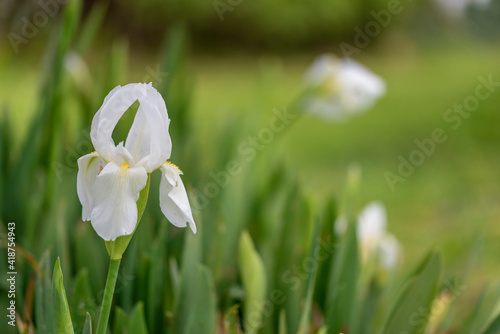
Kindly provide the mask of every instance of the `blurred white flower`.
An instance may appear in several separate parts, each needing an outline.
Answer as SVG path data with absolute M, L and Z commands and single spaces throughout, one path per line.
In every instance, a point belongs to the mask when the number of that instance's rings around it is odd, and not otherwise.
M 346 232 L 347 228 L 347 224 L 348 224 L 347 220 L 345 216 L 338 216 L 334 224 L 334 230 L 335 234 L 339 235 L 343 235 Z
M 383 268 L 388 269 L 394 268 L 396 266 L 401 253 L 399 241 L 391 234 L 387 233 L 382 239 L 379 244 L 378 250 L 379 258 L 381 264 Z
M 374 255 L 378 257 L 381 265 L 386 269 L 392 269 L 397 263 L 400 247 L 396 238 L 391 234 L 386 231 L 387 225 L 387 216 L 385 208 L 381 202 L 370 202 L 362 211 L 358 218 L 358 238 L 361 249 L 361 256 L 365 260 Z
M 400 244 L 394 236 L 386 231 L 387 225 L 387 217 L 385 208 L 382 203 L 373 201 L 367 204 L 358 216 L 357 227 L 357 233 L 362 262 L 366 262 L 372 257 L 377 257 L 380 264 L 384 269 L 390 269 L 395 267 L 400 256 L 401 250 Z M 344 234 L 347 228 L 347 220 L 342 216 L 337 219 L 334 226 L 335 232 L 340 235 Z
M 64 67 L 71 76 L 75 82 L 78 87 L 83 91 L 87 91 L 91 87 L 92 77 L 89 69 L 87 64 L 83 58 L 79 54 L 74 51 L 69 51 L 66 55 L 64 59 Z
M 329 120 L 340 121 L 344 120 L 352 115 L 358 114 L 369 109 L 375 102 L 379 98 L 385 94 L 386 88 L 384 81 L 359 63 L 351 59 L 346 58 L 339 59 L 332 55 L 326 54 L 318 57 L 313 63 L 305 76 L 305 84 L 307 88 L 307 92 L 303 100 L 303 107 L 310 113 Z
M 109 93 L 93 119 L 91 129 L 91 139 L 96 151 L 81 157 L 78 161 L 77 191 L 82 207 L 82 217 L 84 221 L 90 220 L 97 234 L 105 240 L 114 240 L 118 237 L 133 234 L 137 223 L 138 213 L 136 202 L 139 198 L 140 191 L 145 188 L 149 174 L 157 169 L 161 169 L 163 175 L 160 186 L 160 204 L 162 211 L 172 224 L 181 227 L 189 225 L 195 234 L 196 228 L 185 189 L 180 176 L 181 170 L 166 160 L 170 158 L 172 145 L 168 130 L 170 121 L 163 98 L 151 84 L 129 84 L 123 87 L 118 86 Z M 115 145 L 112 136 L 113 130 L 124 113 L 135 101 L 139 101 L 139 106 L 133 123 L 125 141 Z
M 435 0 L 438 5 L 441 9 L 444 14 L 452 18 L 460 18 L 464 16 L 466 11 L 469 6 L 473 6 L 481 8 L 485 8 L 490 4 L 491 0 Z

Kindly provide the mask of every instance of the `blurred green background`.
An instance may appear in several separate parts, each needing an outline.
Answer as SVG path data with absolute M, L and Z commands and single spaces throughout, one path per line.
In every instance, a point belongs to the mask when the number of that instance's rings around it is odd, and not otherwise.
M 411 267 L 434 245 L 443 251 L 448 275 L 469 276 L 464 300 L 472 299 L 486 282 L 497 282 L 499 277 L 500 231 L 500 87 L 454 131 L 443 119 L 444 112 L 474 93 L 480 76 L 500 81 L 500 1 L 492 1 L 486 10 L 470 6 L 461 18 L 447 16 L 434 1 L 414 2 L 402 1 L 400 12 L 353 57 L 387 81 L 387 94 L 367 113 L 343 123 L 330 123 L 311 117 L 302 117 L 283 133 L 277 135 L 272 147 L 263 151 L 261 155 L 272 153 L 266 162 L 270 175 L 279 166 L 286 166 L 289 177 L 302 185 L 306 195 L 319 203 L 330 197 L 342 198 L 347 168 L 354 161 L 362 166 L 362 180 L 359 192 L 359 208 L 371 200 L 381 200 L 387 207 L 389 229 L 403 245 L 404 270 Z M 169 33 L 183 26 L 188 36 L 187 50 L 183 55 L 183 78 L 175 78 L 190 96 L 189 145 L 176 143 L 183 135 L 174 134 L 173 161 L 183 169 L 191 169 L 185 164 L 198 164 L 205 175 L 191 176 L 194 186 L 202 186 L 210 171 L 218 172 L 224 133 L 234 131 L 234 138 L 246 139 L 270 121 L 273 109 L 289 106 L 301 91 L 303 74 L 317 55 L 330 51 L 342 57 L 341 43 L 355 44 L 357 29 L 374 20 L 373 11 L 387 10 L 388 2 L 383 0 L 355 1 L 263 1 L 107 1 L 84 1 L 82 20 L 89 18 L 96 4 L 101 6 L 104 20 L 95 37 L 71 45 L 80 54 L 83 66 L 67 65 L 71 76 L 63 84 L 61 121 L 64 127 L 58 161 L 69 161 L 69 168 L 62 178 L 76 177 L 75 159 L 91 151 L 79 146 L 82 128 L 89 129 L 91 119 L 81 115 L 93 115 L 109 90 L 117 84 L 145 81 L 162 84 L 170 75 L 157 56 L 166 50 L 162 46 Z M 42 56 L 60 17 L 60 8 L 15 52 L 8 34 L 13 32 L 22 36 L 24 17 L 32 18 L 43 8 L 35 1 L 2 1 L 2 38 L 0 56 L 0 98 L 3 117 L 8 117 L 10 124 L 6 144 L 17 160 L 39 108 L 39 88 L 47 68 Z M 416 147 L 414 141 L 429 138 L 436 127 L 444 128 L 448 138 L 405 182 L 396 184 L 394 192 L 387 184 L 384 173 L 397 171 L 400 155 L 407 158 Z M 3 200 L 2 221 L 16 221 L 21 230 L 24 217 L 9 216 L 7 193 Z M 23 193 L 41 193 L 40 183 L 23 184 Z M 19 207 L 37 206 L 38 199 L 25 197 Z M 189 150 L 196 144 L 195 156 L 177 161 L 186 154 L 175 150 Z M 482 246 L 478 258 L 472 251 L 479 239 Z M 178 121 L 167 100 L 173 128 Z M 202 221 L 203 230 L 213 228 L 213 223 Z M 82 96 L 93 102 L 82 106 Z M 151 75 L 158 68 L 159 77 Z

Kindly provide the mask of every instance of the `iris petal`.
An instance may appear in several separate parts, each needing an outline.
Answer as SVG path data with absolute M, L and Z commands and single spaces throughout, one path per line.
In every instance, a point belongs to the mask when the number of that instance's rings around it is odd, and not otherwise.
M 158 91 L 149 84 L 134 83 L 123 86 L 119 86 L 112 90 L 105 99 L 103 104 L 94 117 L 91 128 L 91 139 L 96 150 L 107 162 L 112 161 L 113 153 L 116 147 L 112 137 L 112 133 L 118 122 L 125 112 L 137 99 L 140 105 L 133 124 L 124 146 L 132 155 L 136 163 L 143 159 L 142 165 L 150 172 L 160 166 L 164 161 L 170 157 L 171 149 L 171 141 L 168 131 L 169 121 L 165 103 Z
M 98 153 L 94 152 L 78 158 L 77 190 L 78 196 L 82 205 L 82 219 L 86 221 L 90 220 L 93 203 L 92 191 L 98 174 L 100 169 L 105 163 Z
M 196 226 L 192 214 L 186 191 L 180 176 L 181 172 L 177 167 L 165 162 L 161 167 L 162 175 L 160 186 L 160 206 L 163 213 L 172 224 L 178 227 L 184 227 L 189 225 L 194 234 L 196 231 Z
M 125 143 L 125 147 L 132 155 L 137 163 L 144 166 L 148 172 L 152 172 L 167 160 L 170 156 L 172 144 L 168 131 L 170 120 L 168 119 L 167 110 L 164 102 L 159 93 L 150 91 L 147 96 L 140 100 L 140 105 Z
M 147 181 L 147 173 L 144 167 L 129 167 L 127 162 L 120 166 L 114 162 L 109 162 L 100 173 L 97 177 L 93 190 L 94 204 L 91 216 L 91 222 L 98 235 L 105 240 L 114 240 L 120 236 L 132 234 L 136 226 L 138 213 L 136 203 L 139 198 L 140 192 L 146 185 Z

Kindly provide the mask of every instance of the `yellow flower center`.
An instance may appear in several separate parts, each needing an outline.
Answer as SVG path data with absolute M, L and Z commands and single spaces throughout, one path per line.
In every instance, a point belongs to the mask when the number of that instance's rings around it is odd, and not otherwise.
M 121 168 L 122 169 L 127 169 L 129 166 L 129 164 L 125 162 L 126 163 L 122 163 Z
M 328 78 L 321 82 L 318 86 L 318 91 L 319 95 L 324 96 L 329 96 L 335 92 L 336 92 L 338 88 L 338 84 L 334 78 Z

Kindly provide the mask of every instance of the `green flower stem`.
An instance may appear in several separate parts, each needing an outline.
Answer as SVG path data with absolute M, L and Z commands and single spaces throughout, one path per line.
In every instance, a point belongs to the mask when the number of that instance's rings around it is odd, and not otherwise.
M 111 241 L 105 241 L 106 248 L 110 257 L 110 264 L 101 308 L 100 313 L 97 330 L 96 334 L 106 334 L 106 331 L 110 313 L 117 277 L 122 256 L 126 249 L 135 231 L 135 228 L 133 233 L 129 235 L 121 236 Z M 139 198 L 137 202 L 138 216 L 136 227 L 137 228 L 143 214 L 148 198 L 150 183 L 150 174 L 148 174 L 147 184 L 143 190 L 141 190 Z
M 110 264 L 103 298 L 102 305 L 98 322 L 97 334 L 106 334 L 107 326 L 109 318 L 116 282 L 120 265 L 121 259 L 110 259 Z

